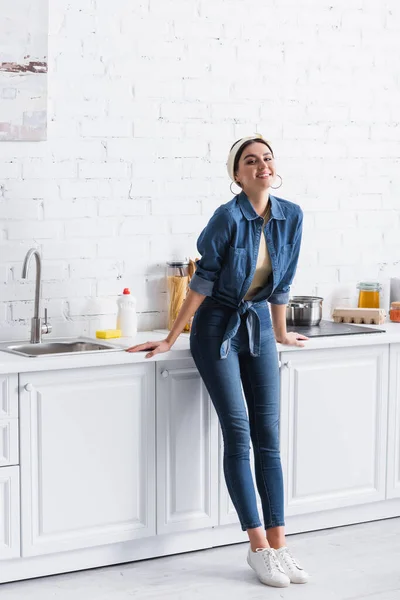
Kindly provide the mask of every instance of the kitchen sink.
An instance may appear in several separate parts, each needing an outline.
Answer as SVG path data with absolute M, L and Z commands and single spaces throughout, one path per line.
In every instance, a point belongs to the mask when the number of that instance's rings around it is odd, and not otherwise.
M 31 357 L 66 354 L 77 354 L 120 350 L 123 349 L 106 343 L 83 339 L 66 339 L 62 340 L 47 341 L 39 343 L 16 343 L 0 344 L 0 350 L 6 352 L 27 357 Z

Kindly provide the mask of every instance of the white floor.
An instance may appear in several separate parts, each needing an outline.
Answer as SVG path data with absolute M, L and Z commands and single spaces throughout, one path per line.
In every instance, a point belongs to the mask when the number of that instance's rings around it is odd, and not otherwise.
M 400 600 L 400 518 L 288 537 L 289 545 L 313 577 L 308 585 L 292 585 L 284 590 L 267 587 L 259 583 L 245 561 L 247 543 L 169 557 L 3 585 L 0 591 L 1 600 L 127 600 L 134 599 L 140 600 L 259 600 L 264 599 L 329 600 Z

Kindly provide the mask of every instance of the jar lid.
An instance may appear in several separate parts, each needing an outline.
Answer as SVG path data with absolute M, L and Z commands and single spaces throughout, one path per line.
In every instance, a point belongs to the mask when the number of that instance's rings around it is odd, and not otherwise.
M 357 284 L 357 289 L 360 289 L 366 291 L 379 291 L 382 289 L 380 283 L 378 282 L 361 282 Z
M 180 261 L 167 261 L 167 265 L 173 267 L 179 267 L 188 266 L 189 264 L 189 260 L 185 258 L 186 259 L 184 259 Z
M 391 309 L 395 309 L 396 310 L 400 309 L 400 301 L 394 301 L 392 302 L 391 303 Z

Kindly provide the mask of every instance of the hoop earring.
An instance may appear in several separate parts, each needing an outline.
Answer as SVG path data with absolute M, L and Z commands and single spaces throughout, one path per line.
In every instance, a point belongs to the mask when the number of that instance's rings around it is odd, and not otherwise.
M 282 177 L 278 174 L 275 176 L 279 177 L 280 181 L 280 185 L 276 186 L 277 187 L 271 186 L 272 189 L 278 189 L 282 186 L 283 182 Z
M 233 195 L 237 195 L 243 190 L 240 188 L 240 192 L 236 192 L 233 190 L 232 189 L 232 185 L 235 183 L 237 184 L 235 185 L 239 185 L 235 182 L 232 181 L 230 185 L 230 190 Z M 241 186 L 237 186 L 239 187 Z

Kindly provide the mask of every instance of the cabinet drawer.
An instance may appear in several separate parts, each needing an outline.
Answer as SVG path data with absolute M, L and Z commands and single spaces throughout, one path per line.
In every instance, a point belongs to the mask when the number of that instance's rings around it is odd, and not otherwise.
M 20 556 L 20 511 L 19 488 L 19 468 L 15 466 L 0 468 L 0 561 L 15 558 Z
M 19 461 L 18 458 L 18 419 L 0 419 L 0 467 L 13 465 L 17 465 Z
M 0 419 L 13 418 L 18 418 L 18 375 L 14 375 L 0 375 Z

